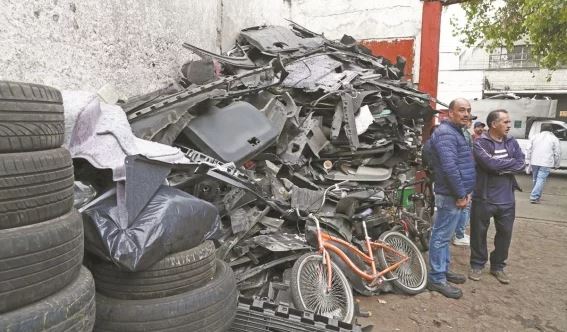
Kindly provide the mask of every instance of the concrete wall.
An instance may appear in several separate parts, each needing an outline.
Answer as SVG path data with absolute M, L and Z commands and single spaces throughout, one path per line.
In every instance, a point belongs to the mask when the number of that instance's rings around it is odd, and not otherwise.
M 483 79 L 484 76 L 482 71 L 452 71 L 444 70 L 439 72 L 438 85 L 438 92 L 437 99 L 445 103 L 448 103 L 454 99 L 461 97 L 471 100 L 476 99 L 482 99 Z
M 284 18 L 289 18 L 314 31 L 323 33 L 330 38 L 339 38 L 346 33 L 358 38 L 414 37 L 418 47 L 421 22 L 421 0 L 400 0 L 395 3 L 369 0 L 208 0 L 172 0 L 166 1 L 142 0 L 0 0 L 0 79 L 43 83 L 63 89 L 78 89 L 96 91 L 106 84 L 114 85 L 127 96 L 148 92 L 161 87 L 177 75 L 177 71 L 181 64 L 195 55 L 181 47 L 182 42 L 188 42 L 208 50 L 217 52 L 228 49 L 233 43 L 240 29 L 250 26 L 265 24 L 285 25 Z
M 226 0 L 222 2 L 222 20 L 220 24 L 222 32 L 221 41 L 221 45 L 222 51 L 226 51 L 232 47 L 241 29 L 243 28 L 267 24 L 288 26 L 285 20 L 290 18 L 290 2 L 281 0 Z
M 0 23 L 0 78 L 48 84 L 65 89 L 82 89 L 95 91 L 107 83 L 113 84 L 126 93 L 133 94 L 157 89 L 174 76 L 179 66 L 191 55 L 181 47 L 181 42 L 188 41 L 209 49 L 216 49 L 216 23 L 220 8 L 213 2 L 193 0 L 171 0 L 166 2 L 147 0 L 94 1 L 50 0 L 24 1 L 16 0 L 1 0 Z
M 358 39 L 363 39 L 405 37 L 414 37 L 420 33 L 421 23 L 422 3 L 418 0 L 377 1 L 373 0 L 292 0 L 291 15 L 294 21 L 314 31 L 323 31 L 327 38 L 336 39 L 340 38 L 346 33 Z

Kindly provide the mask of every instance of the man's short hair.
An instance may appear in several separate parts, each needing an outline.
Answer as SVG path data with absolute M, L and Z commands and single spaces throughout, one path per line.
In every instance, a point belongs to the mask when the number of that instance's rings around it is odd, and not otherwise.
M 500 116 L 500 113 L 507 113 L 509 112 L 503 109 L 498 109 L 492 111 L 488 114 L 486 122 L 488 127 L 490 128 L 492 127 L 492 123 L 498 120 Z

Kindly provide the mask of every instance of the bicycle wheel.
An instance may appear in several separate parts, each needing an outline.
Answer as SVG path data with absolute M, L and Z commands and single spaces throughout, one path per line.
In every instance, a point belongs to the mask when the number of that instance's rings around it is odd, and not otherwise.
M 425 288 L 427 281 L 427 271 L 425 262 L 419 250 L 412 241 L 402 234 L 395 232 L 386 232 L 381 235 L 379 239 L 390 246 L 396 251 L 409 257 L 407 261 L 401 264 L 397 269 L 386 274 L 386 278 L 396 278 L 393 282 L 394 286 L 404 293 L 411 294 L 415 294 L 419 293 Z M 400 258 L 394 253 L 380 248 L 377 252 L 377 257 L 381 268 L 384 269 L 398 262 Z
M 331 289 L 327 291 L 327 268 L 324 263 L 322 255 L 315 253 L 307 253 L 299 258 L 295 263 L 292 270 L 290 287 L 293 302 L 298 309 L 312 311 L 318 314 L 331 318 L 337 318 L 350 324 L 354 317 L 354 299 L 351 287 L 346 277 L 340 269 L 331 261 L 332 272 Z

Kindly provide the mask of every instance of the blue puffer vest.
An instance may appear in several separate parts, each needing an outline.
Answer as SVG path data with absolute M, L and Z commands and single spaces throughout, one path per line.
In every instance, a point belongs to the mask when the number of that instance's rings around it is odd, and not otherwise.
M 431 138 L 431 142 L 433 155 L 431 159 L 433 163 L 435 185 L 434 190 L 436 194 L 448 195 L 457 198 L 461 198 L 472 192 L 474 188 L 476 179 L 475 164 L 471 148 L 465 138 L 461 128 L 449 121 L 443 121 L 434 132 Z

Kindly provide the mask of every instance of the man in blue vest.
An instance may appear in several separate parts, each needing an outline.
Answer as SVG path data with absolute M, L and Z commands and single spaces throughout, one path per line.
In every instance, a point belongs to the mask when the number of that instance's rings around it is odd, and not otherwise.
M 462 296 L 462 290 L 452 285 L 466 282 L 466 276 L 449 270 L 450 260 L 450 244 L 458 222 L 462 218 L 470 201 L 475 181 L 475 167 L 471 147 L 465 138 L 462 129 L 468 124 L 471 107 L 467 99 L 459 98 L 452 101 L 449 106 L 448 120 L 443 121 L 435 131 L 431 138 L 433 171 L 434 169 L 436 215 L 432 229 L 429 252 L 429 261 L 428 290 L 436 291 L 447 297 L 457 299 Z

